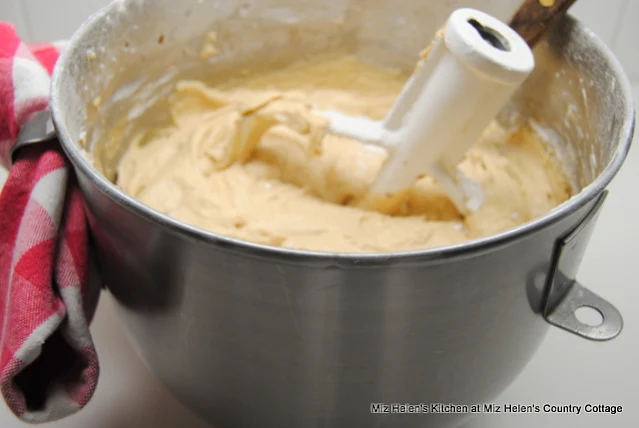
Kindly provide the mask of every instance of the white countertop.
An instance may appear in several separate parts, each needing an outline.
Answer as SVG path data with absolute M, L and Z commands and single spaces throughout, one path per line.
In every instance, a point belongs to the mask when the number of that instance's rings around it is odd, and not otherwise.
M 583 405 L 587 403 L 623 406 L 623 412 L 616 415 L 502 414 L 480 415 L 463 428 L 602 428 L 630 428 L 639 426 L 639 282 L 636 271 L 639 267 L 639 191 L 635 183 L 639 183 L 639 148 L 634 147 L 623 168 L 610 187 L 610 192 L 579 272 L 580 282 L 614 304 L 623 315 L 625 324 L 623 334 L 609 343 L 594 343 L 553 328 L 530 364 L 510 388 L 496 400 L 497 404 Z M 93 400 L 79 413 L 62 421 L 45 425 L 46 428 L 172 428 L 176 427 L 203 428 L 209 427 L 177 403 L 149 373 L 137 358 L 127 340 L 114 312 L 110 295 L 104 293 L 92 329 L 101 364 L 100 382 Z M 24 427 L 4 405 L 0 403 L 0 428 Z M 639 86 L 634 89 L 635 99 L 639 101 Z M 4 182 L 4 173 L 0 170 L 0 183 Z

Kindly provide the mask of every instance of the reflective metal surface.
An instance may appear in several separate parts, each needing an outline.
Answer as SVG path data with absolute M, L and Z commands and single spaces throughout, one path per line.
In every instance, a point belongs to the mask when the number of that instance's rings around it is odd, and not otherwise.
M 592 210 L 578 226 L 564 238 L 558 240 L 553 267 L 545 290 L 544 317 L 552 324 L 585 338 L 598 341 L 603 341 L 613 339 L 621 333 L 623 326 L 623 321 L 620 313 L 615 307 L 578 283 L 575 277 L 604 202 L 608 191 L 603 191 Z M 602 317 L 600 324 L 592 326 L 582 323 L 577 317 L 577 311 L 584 307 L 595 309 Z
M 388 1 L 262 1 L 135 0 L 114 2 L 75 34 L 56 68 L 52 92 L 52 110 L 61 141 L 75 167 L 84 196 L 104 276 L 121 309 L 122 318 L 140 355 L 160 380 L 191 409 L 218 427 L 455 427 L 465 421 L 465 414 L 371 414 L 371 403 L 474 403 L 490 401 L 508 386 L 536 352 L 556 312 L 547 312 L 549 289 L 556 277 L 558 245 L 598 208 L 599 197 L 622 164 L 630 144 L 635 119 L 629 84 L 619 64 L 590 31 L 568 18 L 536 50 L 538 68 L 501 117 L 505 122 L 533 118 L 549 135 L 569 167 L 580 194 L 542 218 L 496 236 L 446 248 L 395 254 L 351 255 L 306 252 L 261 246 L 205 232 L 167 217 L 126 196 L 109 182 L 124 148 L 104 146 L 105 131 L 129 135 L 133 121 L 163 122 L 162 103 L 174 79 L 184 76 L 218 80 L 243 61 L 283 61 L 330 46 L 342 46 L 362 58 L 410 70 L 417 55 L 451 10 L 450 2 Z M 214 30 L 223 44 L 222 54 L 203 64 L 197 53 L 207 33 Z M 581 290 L 573 280 L 580 260 L 569 257 L 561 262 L 568 297 Z M 143 113 L 131 100 L 159 100 L 158 109 Z M 455 2 L 455 6 L 481 6 L 480 0 Z M 490 1 L 488 13 L 509 2 Z M 94 155 L 94 165 L 85 159 L 84 147 Z M 165 83 L 150 84 L 168 73 Z M 585 248 L 588 234 L 578 240 Z
M 11 150 L 10 155 L 11 162 L 15 160 L 15 155 L 19 149 L 31 144 L 35 144 L 52 140 L 58 137 L 52 121 L 51 112 L 48 110 L 44 110 L 33 114 L 28 118 Z

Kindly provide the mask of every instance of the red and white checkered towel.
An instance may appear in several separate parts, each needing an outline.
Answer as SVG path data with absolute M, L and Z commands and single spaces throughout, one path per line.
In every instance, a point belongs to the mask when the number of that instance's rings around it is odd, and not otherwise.
M 88 326 L 95 311 L 101 284 L 94 272 L 89 249 L 89 236 L 82 199 L 73 171 L 57 141 L 25 146 L 18 152 L 0 197 L 0 391 L 12 411 L 23 421 L 37 423 L 59 419 L 76 412 L 90 400 L 96 387 L 99 370 L 98 361 Z M 10 167 L 10 150 L 29 116 L 48 107 L 50 75 L 59 53 L 59 46 L 54 44 L 29 46 L 22 42 L 11 24 L 0 23 L 0 164 Z

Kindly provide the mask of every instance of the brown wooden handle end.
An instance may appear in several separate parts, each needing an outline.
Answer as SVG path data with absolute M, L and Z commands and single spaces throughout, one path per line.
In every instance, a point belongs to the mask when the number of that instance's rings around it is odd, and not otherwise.
M 565 15 L 566 12 L 577 0 L 524 0 L 523 4 L 519 8 L 512 17 L 509 25 L 528 43 L 532 49 L 537 43 L 550 28 Z

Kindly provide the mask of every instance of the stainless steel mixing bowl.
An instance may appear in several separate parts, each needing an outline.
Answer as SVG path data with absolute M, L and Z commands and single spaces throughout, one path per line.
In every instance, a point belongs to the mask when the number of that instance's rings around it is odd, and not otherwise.
M 572 18 L 566 18 L 536 51 L 537 69 L 501 117 L 505 121 L 532 119 L 556 142 L 580 193 L 542 218 L 500 234 L 460 245 L 406 253 L 365 255 L 317 253 L 267 247 L 212 234 L 164 216 L 119 191 L 109 180 L 125 147 L 101 147 L 102 132 L 128 133 L 133 122 L 164 120 L 161 108 L 148 115 L 131 101 L 162 102 L 177 77 L 220 78 L 244 62 L 289 60 L 301 54 L 340 46 L 369 61 L 408 69 L 451 10 L 451 2 L 424 2 L 412 0 L 368 0 L 345 2 L 325 0 L 226 0 L 135 0 L 114 2 L 92 18 L 74 36 L 56 68 L 52 91 L 52 110 L 59 136 L 76 170 L 85 200 L 104 278 L 119 304 L 123 320 L 141 356 L 158 378 L 188 407 L 218 427 L 447 427 L 459 425 L 469 416 L 463 413 L 399 414 L 376 413 L 370 403 L 480 403 L 494 398 L 512 382 L 531 358 L 551 324 L 593 340 L 609 340 L 619 333 L 623 323 L 616 309 L 575 281 L 575 275 L 610 181 L 621 167 L 630 145 L 634 122 L 630 86 L 617 60 L 595 35 Z M 595 306 L 604 316 L 603 324 L 594 328 L 579 323 L 573 312 L 580 306 Z M 223 53 L 204 62 L 197 55 L 208 32 L 215 30 Z M 485 2 L 487 12 L 496 12 L 505 2 Z M 453 2 L 458 5 L 481 6 L 482 2 Z M 94 155 L 95 163 L 88 161 L 83 147 Z

